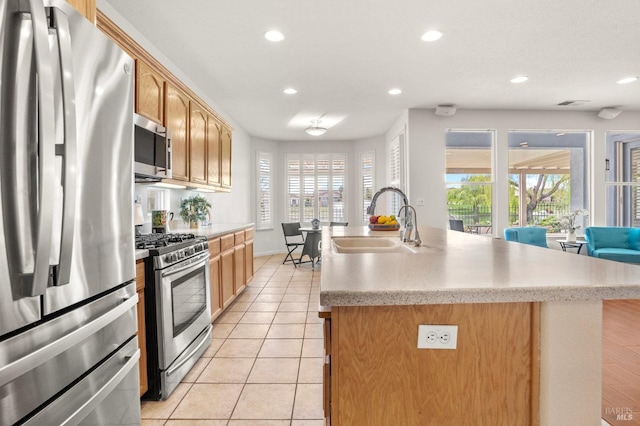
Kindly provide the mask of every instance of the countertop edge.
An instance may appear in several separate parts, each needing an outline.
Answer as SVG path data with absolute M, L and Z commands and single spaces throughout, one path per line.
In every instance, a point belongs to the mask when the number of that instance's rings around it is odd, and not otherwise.
M 485 303 L 544 302 L 561 301 L 578 301 L 620 299 L 635 299 L 640 298 L 640 287 L 634 286 L 603 286 L 601 287 L 567 287 L 485 289 L 423 290 L 398 292 L 394 291 L 338 291 L 320 292 L 320 305 L 325 306 L 389 306 L 442 304 Z

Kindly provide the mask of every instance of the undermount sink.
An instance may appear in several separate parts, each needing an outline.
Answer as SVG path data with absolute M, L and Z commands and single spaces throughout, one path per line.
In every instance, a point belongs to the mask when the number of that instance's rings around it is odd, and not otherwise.
M 377 237 L 332 237 L 332 243 L 334 252 L 339 253 L 406 253 L 432 252 L 433 250 L 427 247 L 417 247 L 407 244 L 403 244 L 399 238 Z

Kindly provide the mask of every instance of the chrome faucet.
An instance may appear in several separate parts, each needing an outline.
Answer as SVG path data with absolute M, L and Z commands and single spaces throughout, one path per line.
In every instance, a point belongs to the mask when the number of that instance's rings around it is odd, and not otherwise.
M 377 199 L 382 193 L 390 191 L 395 192 L 401 196 L 403 203 L 403 207 L 408 206 L 409 204 L 408 198 L 404 192 L 401 189 L 391 186 L 380 188 L 376 193 L 375 193 L 370 204 L 367 209 L 366 213 L 370 215 L 374 215 L 376 206 Z M 410 237 L 411 231 L 411 227 L 408 227 L 405 225 L 410 224 L 409 215 L 408 209 L 405 213 L 404 221 L 398 219 L 402 226 L 400 237 L 403 242 L 408 242 Z M 400 216 L 398 212 L 398 218 Z
M 412 214 L 407 215 L 405 212 L 405 225 L 404 227 L 406 231 L 401 231 L 401 239 L 405 242 L 413 242 L 414 246 L 418 247 L 421 245 L 421 241 L 417 225 L 417 214 L 415 209 L 413 206 L 406 204 L 399 209 L 397 216 L 400 216 L 401 211 L 406 208 L 407 211 L 412 210 Z M 412 229 L 415 229 L 415 239 L 411 240 L 410 235 Z
M 404 192 L 398 188 L 389 186 L 388 187 L 384 187 L 377 191 L 374 195 L 370 204 L 367 209 L 366 213 L 370 215 L 374 215 L 375 211 L 376 205 L 377 200 L 380 195 L 385 192 L 392 191 L 398 193 L 402 198 L 405 206 L 409 204 L 408 199 Z

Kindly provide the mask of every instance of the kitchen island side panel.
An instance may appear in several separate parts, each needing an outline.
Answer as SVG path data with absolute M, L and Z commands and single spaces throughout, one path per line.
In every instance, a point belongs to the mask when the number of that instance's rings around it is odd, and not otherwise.
M 538 392 L 537 362 L 539 327 L 539 303 L 498 303 L 482 304 L 391 306 L 341 306 L 332 308 L 331 403 L 331 422 L 332 426 L 387 425 L 400 421 L 407 426 L 454 424 L 502 424 L 525 425 L 537 424 Z M 418 324 L 445 324 L 458 325 L 458 343 L 456 350 L 417 349 Z

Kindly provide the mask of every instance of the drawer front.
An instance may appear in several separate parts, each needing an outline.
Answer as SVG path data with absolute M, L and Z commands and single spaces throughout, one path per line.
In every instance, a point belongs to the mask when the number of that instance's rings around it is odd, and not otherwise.
M 253 228 L 249 228 L 251 229 L 247 229 L 243 232 L 245 232 L 245 240 L 248 241 L 253 239 L 254 232 Z
M 235 232 L 235 245 L 237 245 L 244 242 L 245 240 L 245 231 Z
M 229 234 L 221 237 L 221 250 L 224 251 L 228 250 L 234 247 L 234 234 Z
M 208 240 L 210 257 L 212 258 L 219 254 L 221 251 L 221 239 L 219 238 Z
M 136 263 L 136 291 L 139 291 L 145 288 L 145 271 L 144 264 L 145 266 L 144 260 L 137 260 Z

